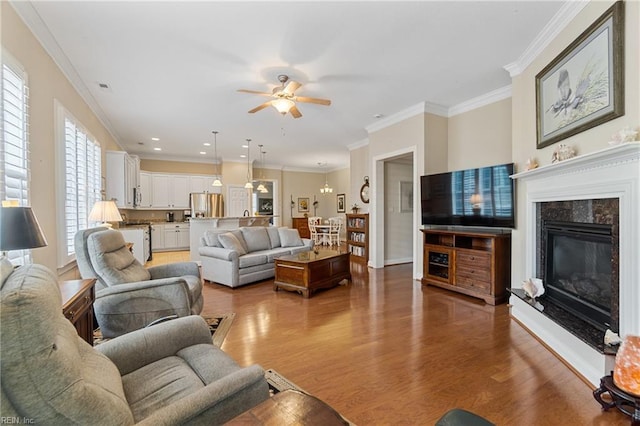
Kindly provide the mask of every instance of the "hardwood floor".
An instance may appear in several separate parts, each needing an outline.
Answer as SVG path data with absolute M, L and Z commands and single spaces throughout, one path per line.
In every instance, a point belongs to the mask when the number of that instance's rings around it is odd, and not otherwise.
M 266 369 L 272 368 L 308 392 L 320 398 L 358 425 L 383 424 L 432 424 L 449 409 L 459 407 L 480 414 L 498 425 L 629 425 L 630 419 L 614 409 L 604 413 L 591 395 L 593 390 L 510 317 L 507 304 L 492 306 L 468 297 L 432 287 L 425 287 L 411 278 L 412 264 L 392 266 L 381 269 L 368 269 L 362 264 L 352 263 L 353 282 L 317 293 L 308 300 L 293 292 L 274 292 L 270 280 L 234 289 L 206 283 L 204 314 L 235 312 L 236 318 L 222 348 L 241 365 L 257 363 Z M 154 264 L 188 259 L 188 252 L 154 254 Z

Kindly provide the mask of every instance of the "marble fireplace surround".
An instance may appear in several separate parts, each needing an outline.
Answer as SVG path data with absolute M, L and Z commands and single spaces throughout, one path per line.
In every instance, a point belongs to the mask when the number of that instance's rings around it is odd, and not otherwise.
M 520 286 L 522 280 L 536 275 L 537 235 L 536 211 L 539 202 L 617 198 L 619 202 L 619 335 L 640 334 L 640 263 L 638 259 L 640 255 L 640 143 L 634 142 L 615 146 L 511 176 L 518 181 L 518 192 L 526 196 L 524 211 L 518 212 L 525 216 L 524 233 L 525 246 L 524 274 L 520 277 L 514 276 L 514 287 Z M 612 366 L 613 359 L 602 354 L 515 296 L 511 296 L 511 315 L 548 346 L 581 376 L 596 388 L 601 377 L 608 373 Z

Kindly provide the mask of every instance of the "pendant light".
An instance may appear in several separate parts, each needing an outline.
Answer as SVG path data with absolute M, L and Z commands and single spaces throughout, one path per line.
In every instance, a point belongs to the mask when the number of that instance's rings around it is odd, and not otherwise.
M 245 189 L 253 189 L 253 185 L 251 181 L 250 159 L 250 145 L 251 139 L 246 139 L 247 143 L 247 181 L 244 186 Z
M 269 192 L 265 185 L 264 184 L 264 155 L 265 153 L 263 149 L 263 145 L 261 144 L 259 145 L 260 149 L 261 170 L 261 177 L 260 182 L 257 188 L 258 191 L 262 193 L 267 193 Z
M 325 181 L 324 188 L 323 186 L 320 190 L 321 194 L 325 195 L 333 192 L 333 188 L 331 188 L 328 184 L 327 173 L 325 169 Z M 320 162 L 318 163 L 320 167 L 325 166 L 328 164 L 326 163 L 322 163 Z
M 215 168 L 215 179 L 212 184 L 213 187 L 221 187 L 222 185 L 219 172 L 219 164 L 220 162 L 217 153 L 217 137 L 218 131 L 211 131 L 214 135 L 214 159 L 216 167 Z

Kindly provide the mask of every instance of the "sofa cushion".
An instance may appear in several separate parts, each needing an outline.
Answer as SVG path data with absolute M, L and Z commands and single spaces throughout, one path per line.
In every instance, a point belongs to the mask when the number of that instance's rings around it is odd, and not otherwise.
M 241 256 L 246 254 L 247 252 L 243 245 L 235 234 L 231 232 L 226 232 L 228 233 L 219 234 L 218 238 L 223 247 L 223 248 L 236 251 Z
M 244 255 L 239 258 L 239 268 L 244 268 L 257 265 L 266 264 L 267 262 L 267 256 L 263 254 L 254 254 L 250 253 Z
M 278 228 L 273 226 L 266 227 L 266 228 L 270 241 L 270 248 L 276 248 L 281 247 L 281 243 L 279 235 Z
M 290 255 L 291 253 L 291 248 L 287 248 L 279 247 L 278 248 L 256 252 L 254 253 L 257 254 L 261 254 L 266 255 L 268 264 L 269 263 L 274 263 L 275 258 L 281 257 L 283 256 Z
M 247 252 L 253 252 L 263 250 L 269 250 L 271 245 L 270 241 L 269 236 L 265 227 L 255 226 L 257 227 L 244 227 L 240 228 L 245 241 L 247 245 Z
M 96 272 L 107 285 L 111 285 L 134 282 L 145 281 L 151 279 L 149 271 L 140 264 L 126 246 L 123 235 L 120 232 L 113 230 L 102 232 L 98 232 L 90 234 L 87 239 L 87 247 L 91 261 Z
M 291 229 L 282 227 L 284 228 L 278 228 L 281 244 L 282 247 L 292 247 L 303 246 L 303 243 L 300 237 L 297 229 Z

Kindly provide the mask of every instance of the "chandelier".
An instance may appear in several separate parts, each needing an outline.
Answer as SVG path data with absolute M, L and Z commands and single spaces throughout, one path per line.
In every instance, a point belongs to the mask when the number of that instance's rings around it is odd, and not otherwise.
M 325 182 L 324 186 L 320 189 L 321 194 L 325 195 L 333 192 L 333 188 L 330 187 L 328 183 L 327 174 L 325 170 Z M 318 165 L 321 167 L 325 166 L 328 164 L 326 163 L 319 162 Z
M 211 131 L 214 135 L 214 150 L 215 172 L 215 179 L 212 184 L 213 187 L 221 187 L 222 185 L 219 172 L 219 165 L 220 161 L 217 154 L 217 137 L 218 131 Z

